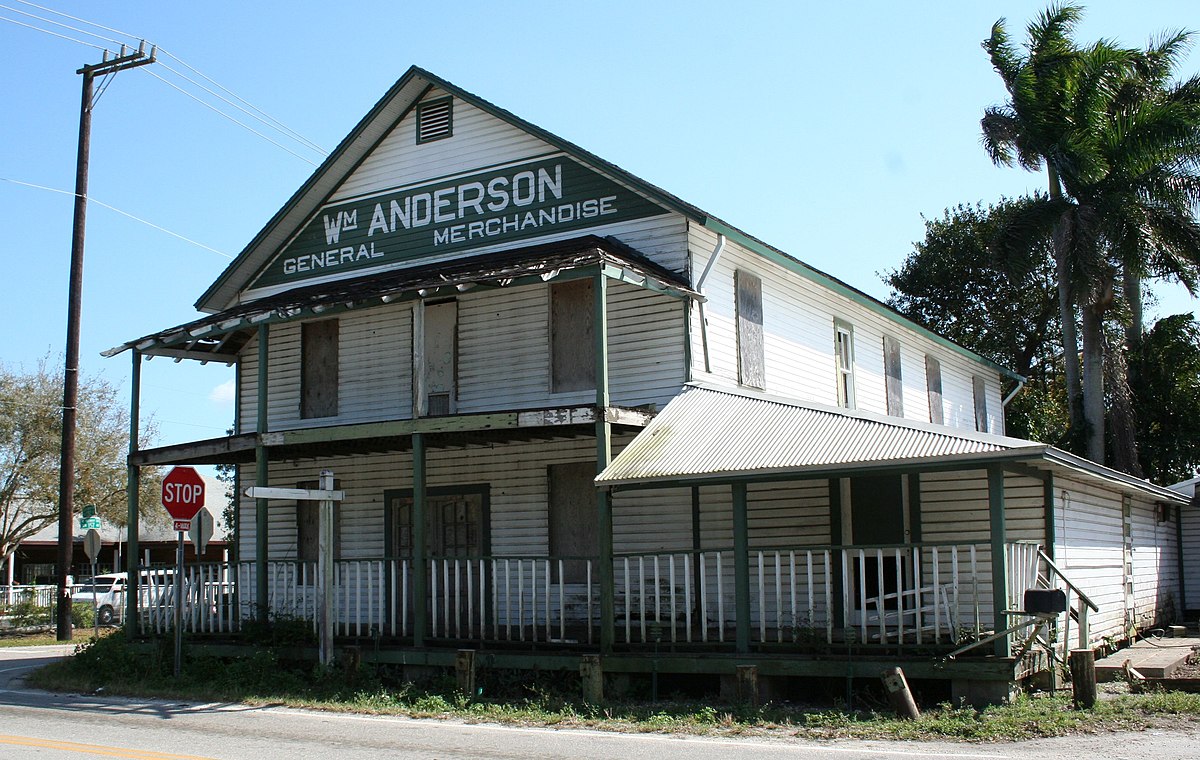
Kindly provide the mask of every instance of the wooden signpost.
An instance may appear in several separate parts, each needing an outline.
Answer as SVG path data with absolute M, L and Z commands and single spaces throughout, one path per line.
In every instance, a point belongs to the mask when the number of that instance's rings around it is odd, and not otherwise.
M 335 549 L 334 503 L 344 500 L 344 491 L 334 490 L 334 476 L 332 470 L 321 470 L 318 489 L 277 488 L 256 486 L 243 489 L 245 497 L 261 499 L 307 500 L 319 502 L 319 521 L 318 538 L 319 548 L 317 589 L 319 616 L 319 655 L 321 664 L 328 665 L 333 661 L 334 611 L 334 563 Z

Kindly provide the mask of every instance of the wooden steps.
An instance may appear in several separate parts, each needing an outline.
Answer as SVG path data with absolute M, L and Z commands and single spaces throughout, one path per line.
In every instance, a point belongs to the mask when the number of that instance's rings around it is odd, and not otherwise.
M 1095 665 L 1097 680 L 1101 682 L 1118 680 L 1124 677 L 1124 665 L 1126 661 L 1146 678 L 1163 678 L 1170 677 L 1200 645 L 1200 638 L 1192 637 L 1181 638 L 1149 638 L 1141 640 L 1102 659 L 1096 661 Z

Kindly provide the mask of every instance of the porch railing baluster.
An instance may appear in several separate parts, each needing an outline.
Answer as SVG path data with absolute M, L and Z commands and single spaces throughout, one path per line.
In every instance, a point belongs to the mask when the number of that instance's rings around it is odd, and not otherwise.
M 700 623 L 701 638 L 702 642 L 708 643 L 708 615 L 707 592 L 707 564 L 704 552 L 698 554 L 699 560 L 699 577 Z
M 723 583 L 723 567 L 722 552 L 716 552 L 716 559 L 717 604 L 718 610 L 718 638 L 719 642 L 724 643 L 725 639 L 725 627 Z
M 933 598 L 932 602 L 933 608 L 934 621 L 933 626 L 935 643 L 941 644 L 941 612 L 939 608 L 940 572 L 939 564 L 940 560 L 938 548 L 935 546 L 930 549 L 932 580 Z

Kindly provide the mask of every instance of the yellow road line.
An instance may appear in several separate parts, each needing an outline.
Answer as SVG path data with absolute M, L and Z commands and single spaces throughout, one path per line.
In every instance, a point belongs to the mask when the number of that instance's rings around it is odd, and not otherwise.
M 136 760 L 214 760 L 207 757 L 166 753 L 149 750 L 142 750 L 80 743 L 57 740 L 47 740 L 28 737 L 5 735 L 0 734 L 0 744 L 45 748 Z

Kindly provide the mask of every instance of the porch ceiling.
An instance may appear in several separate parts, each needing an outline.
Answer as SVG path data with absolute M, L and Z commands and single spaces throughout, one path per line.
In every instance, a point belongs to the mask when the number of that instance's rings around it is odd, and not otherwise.
M 650 413 L 644 410 L 615 407 L 600 409 L 590 406 L 578 406 L 354 424 L 268 432 L 261 436 L 251 433 L 142 450 L 130 455 L 129 464 L 136 466 L 192 464 L 247 464 L 255 461 L 256 448 L 260 441 L 266 449 L 269 461 L 286 461 L 300 458 L 327 457 L 409 451 L 414 433 L 424 434 L 428 449 L 455 448 L 522 442 L 562 440 L 594 436 L 596 420 L 609 420 L 616 432 L 637 432 L 651 419 Z
M 472 290 L 520 285 L 598 273 L 643 288 L 683 298 L 698 297 L 681 275 L 666 269 L 614 239 L 588 236 L 528 247 L 301 287 L 260 299 L 178 326 L 133 340 L 102 352 L 107 358 L 132 349 L 147 355 L 232 363 L 260 324 L 329 316 L 349 310 L 420 298 L 452 296 Z

